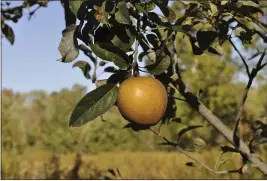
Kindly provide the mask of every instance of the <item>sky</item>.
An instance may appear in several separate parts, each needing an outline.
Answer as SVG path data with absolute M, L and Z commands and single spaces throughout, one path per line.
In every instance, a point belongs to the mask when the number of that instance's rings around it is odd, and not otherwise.
M 18 23 L 9 23 L 15 33 L 15 42 L 12 46 L 4 37 L 2 40 L 2 88 L 10 88 L 15 91 L 24 92 L 43 89 L 49 92 L 54 91 L 58 91 L 63 88 L 71 88 L 76 83 L 86 86 L 90 91 L 96 87 L 92 83 L 83 76 L 82 71 L 78 68 L 72 68 L 73 62 L 68 64 L 55 61 L 61 57 L 58 48 L 62 35 L 62 31 L 65 27 L 64 12 L 59 1 L 49 2 L 49 3 L 47 8 L 40 8 L 32 18 L 28 20 L 27 10 Z M 89 60 L 81 51 L 77 60 Z

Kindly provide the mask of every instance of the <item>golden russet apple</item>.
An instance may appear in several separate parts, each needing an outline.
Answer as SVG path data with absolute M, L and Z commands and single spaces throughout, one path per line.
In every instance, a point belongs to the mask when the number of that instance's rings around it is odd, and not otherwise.
M 164 114 L 166 110 L 168 99 L 167 92 L 165 88 L 162 83 L 158 80 L 154 78 L 150 77 L 132 77 L 124 81 L 123 81 L 119 88 L 118 100 L 117 102 L 119 110 L 123 117 L 129 121 L 136 124 L 145 125 L 154 125 L 158 123 Z

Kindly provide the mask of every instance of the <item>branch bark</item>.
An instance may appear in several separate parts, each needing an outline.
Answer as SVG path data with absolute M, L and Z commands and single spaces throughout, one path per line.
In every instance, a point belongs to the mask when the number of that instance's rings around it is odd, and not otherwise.
M 216 116 L 200 101 L 198 99 L 196 95 L 186 89 L 186 87 L 182 80 L 178 78 L 178 76 L 177 75 L 172 77 L 174 81 L 173 82 L 174 86 L 178 89 L 182 96 L 186 99 L 188 104 L 195 110 L 207 121 L 218 131 L 233 145 L 235 145 L 235 143 L 234 139 L 232 135 L 233 132 Z M 265 175 L 267 175 L 267 164 L 266 164 L 259 159 L 255 154 L 252 154 L 248 146 L 240 139 L 239 141 L 239 145 L 238 150 L 244 156 L 258 169 Z
M 235 122 L 233 134 L 233 136 L 235 143 L 235 147 L 237 147 L 239 146 L 239 142 L 240 138 L 237 136 L 238 126 L 241 119 L 242 114 L 244 109 L 245 101 L 246 103 L 247 96 L 252 84 L 254 79 L 257 75 L 257 73 L 267 64 L 263 64 L 262 66 L 262 61 L 265 55 L 265 51 L 264 51 L 259 60 L 255 69 L 254 67 L 250 73 L 248 69 L 247 68 L 248 74 L 247 72 L 249 79 L 246 87 L 241 101 L 240 104 L 237 116 Z M 241 59 L 245 62 L 246 62 L 238 50 L 235 48 L 238 52 L 240 55 Z M 245 66 L 248 66 L 246 65 L 248 64 L 244 63 Z M 233 46 L 235 47 L 234 43 Z
M 235 132 L 230 129 L 216 116 L 200 101 L 196 95 L 195 95 L 187 88 L 180 75 L 180 71 L 178 69 L 176 74 L 175 74 L 170 78 L 173 80 L 172 83 L 180 93 L 186 100 L 187 103 L 196 111 L 207 121 L 229 141 L 232 145 L 236 147 L 237 151 L 242 155 L 243 159 L 249 160 L 253 165 L 255 167 L 259 170 L 265 175 L 267 175 L 267 164 L 266 164 L 254 154 L 253 154 L 248 145 L 245 144 L 243 140 L 236 136 Z M 250 73 L 248 65 L 240 52 L 229 37 L 229 41 L 237 52 L 241 58 L 245 66 L 247 74 L 251 80 L 248 84 L 247 89 L 243 97 L 242 105 L 244 105 L 250 87 L 254 78 L 259 70 L 263 68 L 267 64 L 261 64 L 266 51 L 266 49 L 257 64 L 256 69 L 254 68 Z M 237 120 L 239 120 L 241 116 L 237 116 Z M 241 115 L 242 109 L 239 114 Z

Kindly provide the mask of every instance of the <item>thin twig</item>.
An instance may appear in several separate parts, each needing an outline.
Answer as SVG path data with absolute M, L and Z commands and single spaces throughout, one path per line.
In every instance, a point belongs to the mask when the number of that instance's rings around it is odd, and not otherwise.
M 157 132 L 150 128 L 151 131 L 156 135 L 166 141 L 166 143 L 167 143 L 175 147 L 176 149 L 177 150 L 189 158 L 196 162 L 204 168 L 214 173 L 215 174 L 225 174 L 233 172 L 239 172 L 239 170 L 225 171 L 217 171 L 209 167 L 200 161 L 190 155 L 184 150 L 175 143 L 174 143 L 170 141 L 165 137 L 161 135 Z
M 185 99 L 186 99 L 188 104 L 195 110 L 208 122 L 222 135 L 233 145 L 235 145 L 235 143 L 232 134 L 233 136 L 233 131 L 226 126 L 219 118 L 212 113 L 210 109 L 209 109 L 200 101 L 198 99 L 196 95 L 189 91 L 185 92 L 186 87 L 183 81 L 182 81 L 177 75 L 172 77 L 173 81 L 172 83 Z M 255 154 L 251 153 L 251 150 L 247 145 L 242 139 L 239 139 L 239 141 L 240 145 L 238 149 L 242 154 L 247 156 L 248 160 L 259 170 L 265 175 L 267 175 L 267 164 L 266 164 L 255 155 Z M 228 171 L 230 172 L 228 173 L 232 172 L 234 171 Z
M 175 71 L 173 72 L 176 72 L 179 78 L 182 79 L 181 72 L 179 66 L 178 55 L 176 47 L 176 42 L 175 44 L 176 38 L 176 32 L 175 35 L 173 38 L 173 46 L 174 60 L 173 61 L 177 60 L 175 61 L 177 61 L 176 64 L 176 69 L 174 65 L 174 69 Z
M 182 153 L 189 158 L 193 160 L 199 164 L 204 168 L 216 174 L 226 174 L 230 172 L 232 171 L 226 171 L 228 170 L 224 171 L 217 171 L 209 167 L 200 161 L 188 154 L 188 153 L 178 146 L 176 146 L 176 149 L 180 152 Z
M 149 128 L 150 130 L 151 131 L 156 135 L 164 140 L 168 143 L 175 144 L 175 143 L 170 142 L 166 137 L 162 136 L 157 132 L 155 131 L 151 128 Z
M 37 10 L 42 7 L 40 4 L 39 6 L 34 9 L 34 10 L 29 13 L 28 21 L 29 20 L 30 20 Z
M 254 67 L 251 73 L 250 73 L 248 82 L 243 95 L 242 99 L 240 103 L 238 113 L 235 122 L 233 134 L 234 138 L 237 135 L 238 127 L 244 109 L 244 105 L 246 101 L 248 93 L 250 89 L 254 79 L 259 71 L 263 68 L 266 64 L 261 65 L 263 59 L 265 55 L 265 50 L 264 52 L 260 58 L 255 69 Z M 236 144 L 235 146 L 237 146 Z
M 267 138 L 263 139 L 256 143 L 251 145 L 251 148 L 255 148 L 262 144 L 263 144 L 267 143 L 267 139 L 265 139 Z
M 250 76 L 250 73 L 248 65 L 246 62 L 246 61 L 240 52 L 230 38 L 228 38 L 228 40 L 231 44 L 235 50 L 239 55 L 241 59 L 242 60 L 244 65 L 245 65 L 246 71 L 248 76 Z
M 168 34 L 168 35 L 166 39 L 160 41 L 162 42 L 160 46 L 159 53 L 157 54 L 159 54 L 163 51 L 166 46 L 168 41 L 171 37 L 172 35 L 172 33 L 169 29 Z

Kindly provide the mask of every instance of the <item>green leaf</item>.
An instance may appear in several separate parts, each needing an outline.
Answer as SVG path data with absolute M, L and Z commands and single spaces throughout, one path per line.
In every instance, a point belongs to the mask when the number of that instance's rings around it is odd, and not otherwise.
M 139 12 L 143 13 L 147 15 L 148 11 L 142 6 L 137 3 L 136 2 L 135 6 L 138 11 Z
M 3 27 L 2 30 L 3 33 L 9 42 L 13 45 L 14 44 L 15 36 L 12 28 L 6 24 L 2 24 Z
M 192 25 L 194 18 L 195 17 L 187 17 L 182 23 L 183 26 L 189 25 L 190 27 Z
M 129 78 L 132 76 L 132 72 L 131 71 L 121 70 L 117 70 L 116 73 L 113 74 L 109 77 L 107 82 L 110 83 L 120 83 Z
M 116 21 L 120 22 L 118 23 L 126 24 L 130 24 L 131 20 L 130 22 L 130 18 L 128 10 L 126 6 L 126 2 L 124 1 L 120 1 L 117 6 L 118 9 L 116 13 L 115 12 L 115 17 Z
M 154 75 L 158 75 L 162 73 L 166 70 L 167 70 L 171 63 L 170 57 L 169 56 L 165 56 L 158 61 L 157 62 L 146 66 L 145 69 L 146 67 L 149 73 Z
M 111 41 L 113 44 L 114 45 L 122 50 L 122 51 L 127 52 L 132 51 L 131 45 L 132 45 L 134 41 L 131 40 L 131 42 L 125 43 L 116 35 L 115 35 L 113 39 Z
M 240 37 L 241 36 L 245 35 L 246 34 L 246 30 L 244 28 L 240 27 L 239 27 L 235 29 L 235 32 L 236 36 Z
M 107 62 L 103 61 L 100 61 L 99 64 L 99 66 L 105 66 Z
M 168 12 L 168 16 L 166 16 L 167 18 L 170 22 L 174 22 L 176 19 L 176 15 L 175 11 L 171 8 L 167 6 Z
M 104 72 L 115 73 L 117 69 L 114 67 L 108 66 L 110 67 L 106 67 L 104 70 Z
M 150 53 L 152 52 L 150 51 L 154 51 L 150 49 L 150 50 L 142 52 L 138 55 L 138 59 L 140 63 L 141 61 L 142 63 L 144 56 L 146 56 Z
M 239 23 L 245 27 L 250 30 L 253 30 L 254 28 L 254 24 L 252 20 L 250 18 L 246 17 L 234 16 L 234 17 Z
M 76 37 L 75 32 L 77 25 L 69 25 L 62 33 L 63 37 L 62 38 L 59 46 L 58 49 L 62 57 L 63 58 L 61 58 L 57 60 L 65 63 L 67 63 L 71 62 L 77 58 L 79 54 L 78 47 L 78 42 Z
M 120 24 L 115 21 L 112 27 L 110 29 L 114 37 L 113 38 L 111 41 L 113 44 L 121 49 L 125 52 L 132 51 L 132 46 L 135 40 L 135 37 L 134 32 L 132 32 L 130 28 L 126 25 Z
M 183 29 L 181 25 L 172 25 L 171 27 L 173 31 L 180 32 L 182 32 Z
M 155 2 L 158 4 L 156 5 L 160 4 L 164 5 L 168 5 L 168 1 L 170 0 L 156 0 Z
M 76 61 L 78 62 L 74 63 L 72 67 L 74 68 L 75 67 L 79 67 L 82 71 L 84 75 L 87 79 L 90 79 L 90 75 L 89 72 L 91 69 L 91 68 L 88 62 L 84 61 Z
M 194 55 L 199 55 L 203 54 L 203 52 L 197 44 L 197 43 L 194 39 L 190 37 L 190 41 L 192 49 Z
M 103 26 L 98 27 L 94 33 L 94 42 L 103 43 L 107 43 L 111 44 L 111 40 L 113 37 L 111 30 L 108 26 L 105 25 Z
M 70 124 L 68 124 L 72 127 L 78 127 L 83 125 L 90 121 L 94 120 L 95 119 L 99 116 L 103 114 L 111 108 L 115 103 L 117 99 L 118 95 L 118 88 L 116 84 L 106 84 L 102 86 L 101 86 L 90 92 L 82 98 L 73 111 L 70 120 Z
M 264 11 L 262 10 L 260 5 L 252 1 L 243 1 L 242 4 L 244 5 L 241 7 L 249 13 L 253 13 L 260 12 L 262 14 L 264 14 Z
M 156 23 L 156 24 L 160 25 L 164 24 L 163 23 L 159 16 L 154 12 L 148 12 L 148 18 Z
M 155 10 L 156 5 L 154 1 L 152 0 L 151 1 L 143 3 L 136 3 L 135 6 L 138 11 L 146 14 L 146 16 L 148 12 L 153 10 L 154 8 Z
M 201 149 L 202 149 L 206 147 L 206 143 L 203 139 L 199 138 L 195 138 L 193 141 L 193 145 L 194 149 L 198 150 Z
M 81 44 L 77 47 L 84 52 L 84 54 L 90 58 L 95 65 L 96 63 L 96 59 L 93 55 L 91 50 L 85 45 L 83 44 Z
M 115 3 L 114 2 L 110 0 L 107 0 L 103 2 L 102 7 L 104 11 L 110 14 L 114 14 L 115 12 Z
M 114 62 L 118 67 L 122 69 L 126 69 L 130 66 L 128 64 L 130 61 L 130 59 L 127 54 L 117 47 L 114 46 L 110 44 L 104 43 L 95 43 L 91 48 L 94 53 L 100 58 L 104 60 Z
M 125 52 L 133 51 L 132 50 L 132 46 L 134 42 L 135 38 L 135 36 L 131 30 L 127 27 L 128 25 L 119 24 L 116 22 L 114 26 L 110 27 L 112 28 L 110 29 L 113 35 L 113 37 L 111 41 L 113 45 L 114 45 L 119 48 Z
M 192 129 L 196 129 L 204 126 L 200 125 L 197 125 L 195 126 L 190 126 L 181 130 L 178 134 L 177 140 L 179 141 L 182 136 L 189 131 L 194 130 Z
M 217 6 L 213 3 L 210 3 L 210 7 L 212 15 L 213 16 L 217 14 L 218 12 Z
M 253 23 L 254 25 L 254 30 L 255 30 L 263 34 L 265 34 L 265 31 L 262 27 L 255 23 Z
M 260 6 L 256 3 L 252 1 L 243 1 L 242 4 L 246 6 L 258 7 Z
M 210 48 L 209 46 L 208 51 L 209 52 L 213 54 L 221 55 L 223 52 L 223 50 L 221 46 L 220 45 L 220 40 L 221 39 L 217 38 L 210 44 Z
M 85 1 L 81 1 L 80 6 L 77 11 L 77 13 L 76 17 L 81 21 L 83 21 L 88 14 L 88 8 L 87 10 L 88 6 L 87 8 L 88 2 L 88 0 L 83 0 Z M 76 3 L 76 0 L 72 0 L 75 1 Z M 78 6 L 77 4 L 76 7 Z
M 172 21 L 176 19 L 176 15 L 174 11 L 174 10 L 171 9 L 168 5 L 169 4 L 161 3 L 157 3 L 157 5 L 164 15 L 169 21 Z
M 77 17 L 78 11 L 80 7 L 83 2 L 84 1 L 79 0 L 75 0 L 74 2 L 74 0 L 70 0 L 70 8 L 74 15 Z
M 223 6 L 227 4 L 229 1 L 227 0 L 221 0 L 221 5 L 223 5 Z
M 107 84 L 107 79 L 102 79 L 104 80 L 97 80 L 96 82 L 96 86 L 97 88 L 106 84 Z
M 146 37 L 148 39 L 149 43 L 153 45 L 154 48 L 158 47 L 160 44 L 159 40 L 157 36 L 153 34 L 147 34 Z
M 197 33 L 197 39 L 199 46 L 202 51 L 207 49 L 208 48 L 209 48 L 212 43 L 216 38 L 218 35 L 218 33 L 212 28 L 208 28 L 210 29 L 200 29 Z
M 93 9 L 93 7 L 94 5 L 99 6 L 101 6 L 104 0 L 88 0 L 87 3 L 87 8 L 89 9 Z
M 151 11 L 155 9 L 156 5 L 154 1 L 153 0 L 149 0 L 151 1 L 147 2 L 145 6 L 147 11 Z
M 88 36 L 88 34 L 93 34 L 93 31 L 98 27 L 99 23 L 95 18 L 94 13 L 93 15 L 92 11 L 88 13 L 87 14 L 87 22 L 82 30 L 83 37 L 84 36 Z

